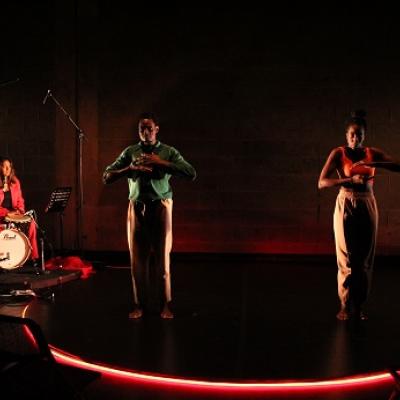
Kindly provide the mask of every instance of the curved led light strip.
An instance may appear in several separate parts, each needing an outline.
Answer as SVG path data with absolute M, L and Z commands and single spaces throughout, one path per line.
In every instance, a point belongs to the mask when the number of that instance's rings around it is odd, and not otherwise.
M 258 389 L 265 390 L 269 389 L 273 390 L 304 389 L 308 388 L 313 389 L 320 388 L 347 387 L 345 386 L 365 385 L 383 383 L 387 381 L 392 381 L 390 373 L 379 373 L 356 377 L 329 380 L 315 381 L 307 381 L 273 382 L 269 381 L 263 382 L 236 382 L 214 381 L 199 380 L 155 375 L 147 373 L 125 370 L 85 361 L 73 355 L 67 353 L 53 346 L 50 346 L 52 353 L 58 361 L 74 366 L 79 367 L 134 380 L 139 380 L 143 382 L 163 384 L 178 386 L 198 387 L 219 389 L 250 390 Z
M 393 382 L 390 373 L 386 372 L 337 379 L 316 381 L 284 381 L 244 382 L 212 381 L 163 376 L 142 372 L 131 371 L 89 362 L 82 359 L 57 348 L 53 345 L 49 345 L 50 349 L 56 360 L 62 363 L 76 367 L 83 368 L 118 377 L 134 381 L 140 381 L 144 383 L 158 384 L 179 387 L 228 390 L 247 392 L 254 391 L 307 390 L 327 390 L 337 388 L 345 388 L 364 387 L 391 382 Z M 22 311 L 22 316 L 25 318 L 29 305 Z

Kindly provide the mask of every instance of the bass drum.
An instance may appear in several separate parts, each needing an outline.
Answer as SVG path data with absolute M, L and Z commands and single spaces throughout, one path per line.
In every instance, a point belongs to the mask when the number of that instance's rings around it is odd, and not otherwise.
M 0 232 L 0 268 L 4 269 L 9 270 L 17 268 L 21 266 L 26 262 L 29 257 L 31 253 L 31 248 L 29 240 L 23 232 L 13 229 L 6 229 L 1 231 Z

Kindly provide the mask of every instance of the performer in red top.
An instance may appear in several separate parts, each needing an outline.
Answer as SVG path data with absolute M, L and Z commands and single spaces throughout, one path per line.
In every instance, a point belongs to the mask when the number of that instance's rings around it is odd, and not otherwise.
M 8 158 L 4 157 L 0 157 L 0 224 L 5 224 L 5 217 L 10 216 L 21 215 L 25 213 L 25 204 L 19 179 L 16 176 L 12 161 Z M 32 260 L 37 260 L 39 257 L 36 235 L 36 224 L 31 220 L 28 232 L 28 236 L 32 247 L 31 256 Z
M 346 321 L 352 315 L 361 319 L 367 319 L 363 309 L 371 286 L 372 272 L 375 253 L 378 218 L 378 212 L 373 190 L 375 168 L 383 168 L 393 171 L 400 172 L 400 164 L 380 149 L 363 146 L 367 127 L 364 111 L 360 110 L 353 113 L 346 126 L 346 134 L 347 146 L 338 147 L 332 150 L 325 163 L 320 175 L 318 185 L 319 189 L 336 186 L 341 187 L 336 202 L 336 207 L 334 213 L 334 229 L 337 261 L 338 267 L 338 292 L 341 306 L 336 318 Z M 336 173 L 338 177 L 331 177 Z

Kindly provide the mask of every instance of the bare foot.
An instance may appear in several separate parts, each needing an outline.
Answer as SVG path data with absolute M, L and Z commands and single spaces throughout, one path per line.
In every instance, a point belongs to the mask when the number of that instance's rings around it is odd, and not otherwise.
M 364 321 L 368 319 L 367 315 L 365 314 L 360 306 L 356 306 L 354 310 L 354 318 L 360 320 Z
M 174 315 L 170 309 L 168 305 L 169 304 L 165 304 L 163 309 L 161 313 L 161 318 L 164 319 L 173 319 L 174 317 Z
M 364 312 L 360 311 L 357 315 L 356 313 L 356 317 L 361 320 L 363 321 L 368 320 L 368 317 Z
M 342 309 L 337 313 L 336 318 L 343 321 L 349 319 L 349 314 L 347 310 L 346 309 Z
M 143 313 L 142 309 L 138 307 L 134 307 L 136 308 L 131 312 L 129 314 L 129 319 L 138 319 L 142 317 Z

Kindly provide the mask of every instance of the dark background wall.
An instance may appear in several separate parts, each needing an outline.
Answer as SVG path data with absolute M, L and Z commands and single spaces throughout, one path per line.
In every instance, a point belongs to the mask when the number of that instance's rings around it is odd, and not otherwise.
M 336 189 L 318 192 L 317 184 L 319 173 L 330 149 L 344 143 L 344 122 L 353 108 L 366 108 L 368 115 L 367 144 L 382 148 L 395 156 L 400 155 L 399 116 L 400 65 L 397 23 L 394 15 L 361 15 L 351 12 L 333 13 L 328 10 L 320 14 L 267 12 L 255 7 L 244 9 L 213 6 L 127 6 L 123 2 L 67 1 L 44 1 L 27 6 L 8 6 L 4 28 L 7 42 L 2 51 L 0 82 L 19 77 L 20 81 L 0 88 L 0 153 L 13 157 L 24 188 L 28 208 L 35 208 L 51 239 L 57 243 L 58 216 L 43 214 L 48 197 L 55 186 L 72 185 L 74 191 L 65 216 L 65 243 L 68 248 L 81 245 L 88 250 L 126 250 L 124 226 L 128 195 L 126 180 L 103 187 L 101 176 L 105 166 L 111 163 L 124 147 L 137 140 L 136 117 L 142 110 L 154 110 L 161 119 L 160 140 L 176 147 L 198 170 L 198 180 L 191 182 L 173 179 L 175 195 L 174 226 L 174 250 L 181 252 L 333 253 L 332 218 Z M 378 171 L 376 191 L 380 209 L 379 254 L 394 254 L 400 250 L 400 175 Z M 83 163 L 84 198 L 83 221 L 77 219 L 77 133 L 53 101 L 41 104 L 48 88 L 85 132 Z

